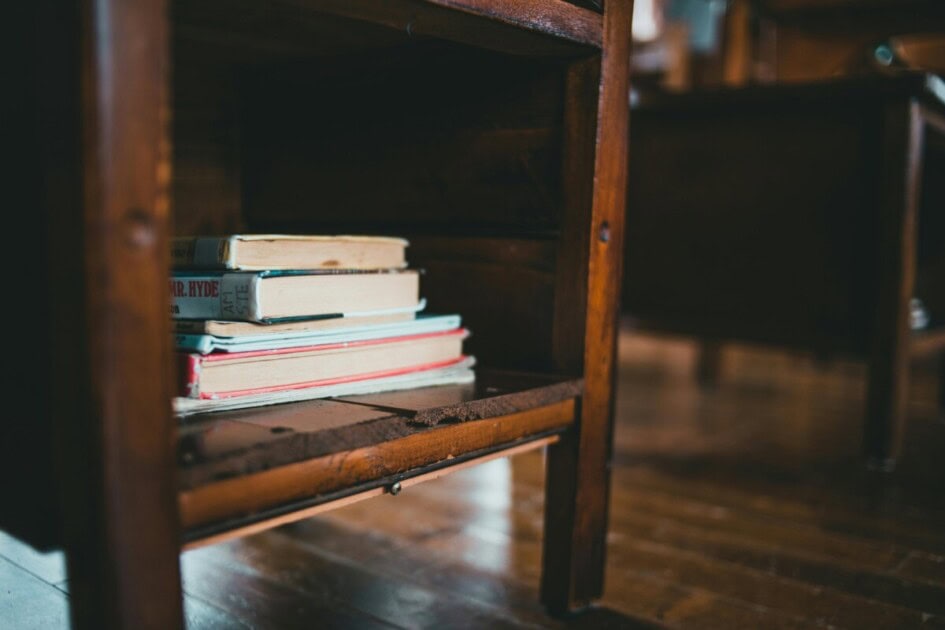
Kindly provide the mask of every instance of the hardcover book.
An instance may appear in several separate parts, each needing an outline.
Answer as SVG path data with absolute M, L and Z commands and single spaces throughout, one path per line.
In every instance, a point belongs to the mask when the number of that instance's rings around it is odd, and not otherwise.
M 178 319 L 236 320 L 258 322 L 278 322 L 296 319 L 332 318 L 355 312 L 413 307 L 419 302 L 419 280 L 417 271 L 354 272 L 350 271 L 277 271 L 202 273 L 174 271 L 170 280 L 171 316 Z
M 230 353 L 311 346 L 325 344 L 342 344 L 379 339 L 444 332 L 459 328 L 461 320 L 459 315 L 426 315 L 406 321 L 365 325 L 357 323 L 358 318 L 342 318 L 338 320 L 325 320 L 347 322 L 347 326 L 325 330 L 286 332 L 279 334 L 246 335 L 234 337 L 224 337 L 202 334 L 175 334 L 175 341 L 178 350 L 208 354 L 212 352 Z
M 256 235 L 233 235 L 217 237 L 177 237 L 172 240 L 171 259 L 175 268 L 244 270 L 351 269 L 371 270 L 382 269 L 398 269 L 406 267 L 405 252 L 407 241 L 399 238 L 367 236 L 323 236 L 260 234 Z
M 177 395 L 192 398 L 227 398 L 293 389 L 298 389 L 393 376 L 410 372 L 450 366 L 462 360 L 462 344 L 469 332 L 463 329 L 455 329 L 450 331 L 343 343 L 330 343 L 303 347 L 203 355 L 194 353 L 180 354 L 182 378 Z
M 409 307 L 358 312 L 350 312 L 332 317 L 319 317 L 312 319 L 299 318 L 278 323 L 264 322 L 251 322 L 220 320 L 178 319 L 171 320 L 172 330 L 177 335 L 210 335 L 218 337 L 230 337 L 280 335 L 286 333 L 327 331 L 358 326 L 366 326 L 411 321 L 426 307 L 426 301 L 421 299 L 415 306 Z
M 476 379 L 472 368 L 475 363 L 474 357 L 465 357 L 447 366 L 413 370 L 394 375 L 365 378 L 334 383 L 324 383 L 298 389 L 288 389 L 227 398 L 205 399 L 178 397 L 173 398 L 174 415 L 184 418 L 193 414 L 227 411 L 330 397 L 356 395 L 444 385 L 472 383 Z

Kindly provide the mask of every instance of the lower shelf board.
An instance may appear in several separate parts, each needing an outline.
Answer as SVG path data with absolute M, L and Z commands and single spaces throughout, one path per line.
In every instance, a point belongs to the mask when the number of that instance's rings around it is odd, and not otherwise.
M 182 546 L 185 551 L 260 532 L 265 530 L 312 517 L 320 513 L 386 494 L 396 494 L 411 486 L 499 458 L 508 457 L 547 446 L 560 440 L 558 434 L 528 440 L 516 445 L 505 447 L 485 455 L 474 456 L 446 466 L 438 466 L 426 471 L 413 471 L 413 476 L 407 476 L 396 482 L 396 492 L 393 485 L 379 485 L 369 490 L 357 491 L 353 494 L 345 494 L 339 498 L 326 500 L 307 507 L 297 507 L 287 510 L 279 510 L 273 515 L 258 515 L 243 525 L 232 523 L 227 526 L 189 532 L 186 543 Z
M 393 484 L 480 457 L 512 449 L 562 432 L 574 423 L 582 381 L 541 375 L 485 371 L 477 373 L 477 383 L 300 403 L 197 417 L 181 427 L 178 452 L 180 485 L 179 502 L 185 542 L 211 537 L 265 521 L 284 520 L 292 513 Z

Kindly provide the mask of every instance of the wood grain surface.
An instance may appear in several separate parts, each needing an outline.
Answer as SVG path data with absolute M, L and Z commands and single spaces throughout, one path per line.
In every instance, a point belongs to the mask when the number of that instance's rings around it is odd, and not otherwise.
M 695 379 L 698 345 L 685 339 L 624 333 L 621 338 L 606 590 L 598 608 L 557 620 L 548 616 L 538 600 L 544 497 L 544 461 L 539 453 L 525 454 L 472 469 L 258 535 L 182 554 L 188 628 L 304 628 L 313 618 L 326 627 L 607 628 L 700 628 L 941 627 L 945 618 L 945 502 L 940 489 L 945 428 L 937 419 L 938 374 L 931 365 L 917 364 L 911 380 L 903 460 L 894 475 L 869 475 L 858 464 L 866 370 L 860 362 L 818 362 L 811 357 L 731 344 L 722 346 L 718 385 L 703 389 Z M 62 554 L 40 554 L 0 534 L 0 582 L 6 595 L 0 608 L 1 627 L 66 628 L 64 609 L 68 591 Z

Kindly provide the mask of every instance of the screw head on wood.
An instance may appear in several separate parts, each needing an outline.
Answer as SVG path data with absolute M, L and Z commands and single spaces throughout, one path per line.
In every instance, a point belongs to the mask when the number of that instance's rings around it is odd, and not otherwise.
M 402 489 L 401 483 L 399 482 L 395 482 L 390 486 L 389 491 L 391 495 L 396 495 L 400 493 Z
M 599 229 L 599 240 L 605 243 L 610 240 L 610 228 L 609 223 L 605 221 L 601 225 Z

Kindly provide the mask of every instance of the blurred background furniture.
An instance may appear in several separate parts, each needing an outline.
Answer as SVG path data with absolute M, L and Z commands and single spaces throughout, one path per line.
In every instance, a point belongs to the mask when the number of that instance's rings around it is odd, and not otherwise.
M 643 328 L 695 335 L 703 339 L 749 341 L 811 351 L 821 356 L 850 355 L 870 361 L 865 451 L 881 465 L 895 456 L 905 409 L 909 357 L 945 350 L 945 107 L 930 87 L 942 85 L 934 76 L 916 75 L 891 79 L 857 80 L 821 85 L 757 87 L 709 94 L 670 95 L 642 103 L 634 109 L 632 128 L 635 150 L 631 157 L 624 292 L 626 310 Z M 913 333 L 910 327 L 910 299 L 920 297 L 932 318 L 927 330 Z
M 906 401 L 909 358 L 938 356 L 945 343 L 945 84 L 933 72 L 945 68 L 945 15 L 937 3 L 921 1 L 737 0 L 727 3 L 669 0 L 637 3 L 637 11 L 649 6 L 651 29 L 635 48 L 632 135 L 624 293 L 625 310 L 639 328 L 696 336 L 704 341 L 699 377 L 711 382 L 719 364 L 721 342 L 741 340 L 813 352 L 821 357 L 850 355 L 870 362 L 864 448 L 874 467 L 890 468 L 897 452 Z M 913 333 L 909 322 L 925 326 Z

